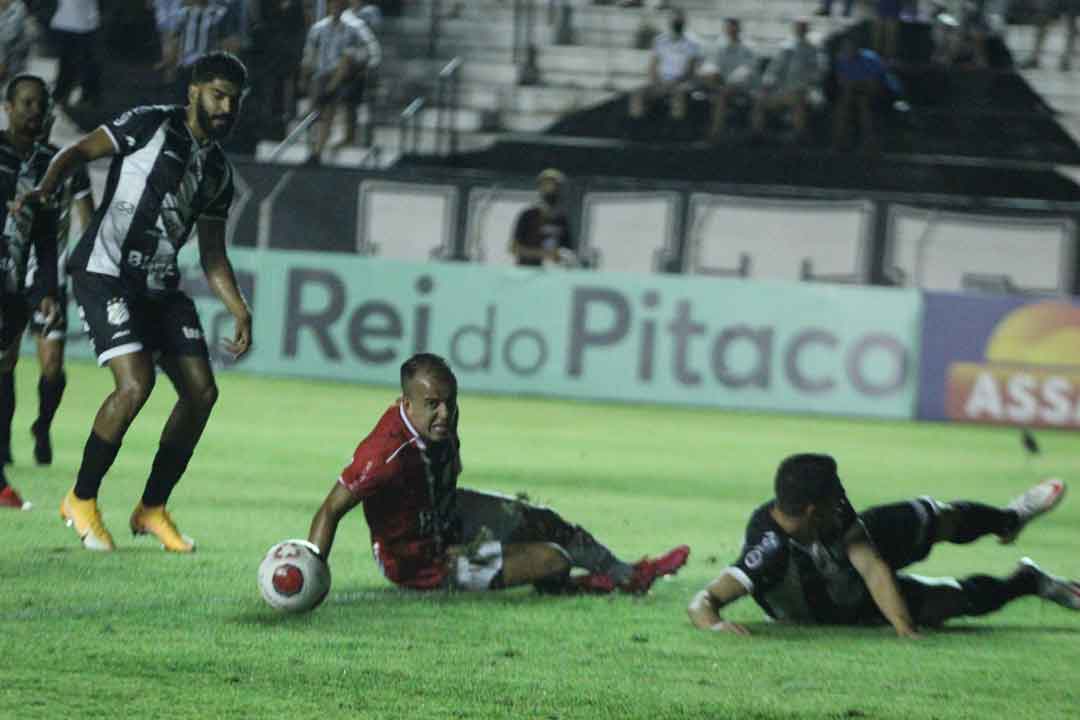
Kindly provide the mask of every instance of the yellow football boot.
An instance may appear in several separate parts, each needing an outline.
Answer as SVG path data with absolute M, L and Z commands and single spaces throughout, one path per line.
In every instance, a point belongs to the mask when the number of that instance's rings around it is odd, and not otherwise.
M 192 553 L 195 549 L 195 541 L 191 538 L 180 533 L 164 505 L 151 507 L 146 507 L 140 502 L 132 514 L 130 520 L 130 528 L 134 536 L 151 534 L 157 537 L 165 550 L 180 553 Z
M 72 489 L 63 498 L 60 508 L 60 516 L 67 526 L 72 527 L 79 536 L 84 548 L 95 551 L 113 551 L 115 546 L 111 535 L 105 527 L 95 499 L 83 500 L 76 497 Z

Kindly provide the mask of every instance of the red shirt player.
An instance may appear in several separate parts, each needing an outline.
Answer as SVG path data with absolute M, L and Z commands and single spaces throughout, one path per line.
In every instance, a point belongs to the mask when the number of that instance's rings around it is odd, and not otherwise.
M 456 379 L 442 357 L 426 353 L 413 356 L 401 366 L 402 398 L 386 411 L 372 432 L 362 441 L 312 521 L 309 539 L 328 560 L 339 521 L 360 503 L 370 530 L 374 556 L 384 575 L 395 584 L 421 590 L 451 587 L 472 590 L 495 589 L 530 583 L 545 591 L 647 592 L 657 577 L 677 572 L 687 560 L 689 547 L 680 546 L 659 557 L 630 564 L 621 561 L 581 527 L 567 522 L 554 511 L 499 494 L 479 492 L 456 487 L 461 470 Z M 570 570 L 582 567 L 586 572 L 571 579 Z

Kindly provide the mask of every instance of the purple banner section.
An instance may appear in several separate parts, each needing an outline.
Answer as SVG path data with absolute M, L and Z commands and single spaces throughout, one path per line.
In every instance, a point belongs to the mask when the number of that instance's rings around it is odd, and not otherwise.
M 918 419 L 1080 429 L 1080 304 L 1057 299 L 925 293 L 917 415 Z

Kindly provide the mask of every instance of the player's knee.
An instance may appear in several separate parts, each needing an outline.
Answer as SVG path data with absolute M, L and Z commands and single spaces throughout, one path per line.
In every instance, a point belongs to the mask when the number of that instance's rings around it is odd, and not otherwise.
M 569 556 L 562 547 L 554 543 L 544 543 L 540 545 L 537 560 L 537 564 L 541 571 L 543 577 L 559 574 L 565 572 L 571 568 L 571 562 Z
M 113 395 L 116 404 L 124 415 L 129 418 L 133 418 L 149 398 L 154 386 L 153 376 L 143 379 L 130 379 L 121 384 L 116 390 Z
M 218 388 L 214 382 L 193 391 L 187 399 L 194 407 L 203 412 L 209 413 L 217 401 L 219 394 Z

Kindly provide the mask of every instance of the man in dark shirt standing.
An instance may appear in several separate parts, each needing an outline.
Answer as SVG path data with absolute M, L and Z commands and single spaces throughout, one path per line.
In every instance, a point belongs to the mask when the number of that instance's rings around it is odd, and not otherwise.
M 560 171 L 548 168 L 538 175 L 539 202 L 522 211 L 516 221 L 510 245 L 510 250 L 519 266 L 540 266 L 545 262 L 562 263 L 574 261 L 569 223 L 561 204 L 561 194 L 566 178 Z
M 43 196 L 43 202 L 33 207 L 9 210 L 9 203 L 21 192 L 33 185 L 45 170 L 54 150 L 39 142 L 45 130 L 50 110 L 49 94 L 45 82 L 37 76 L 24 74 L 13 77 L 5 89 L 5 106 L 9 126 L 0 135 L 0 313 L 0 435 L 5 428 L 10 432 L 10 417 L 14 410 L 14 384 L 13 371 L 18 358 L 21 335 L 35 311 L 40 314 L 45 328 L 51 329 L 60 313 L 57 295 L 56 257 L 56 238 L 59 219 L 58 192 Z M 26 510 L 30 507 L 7 482 L 2 465 L 10 460 L 10 449 L 7 440 L 0 437 L 0 451 L 8 456 L 0 459 L 0 506 Z M 31 289 L 26 286 L 27 266 L 33 254 L 42 265 L 38 280 L 38 302 L 31 307 Z
M 73 171 L 98 158 L 112 156 L 105 196 L 69 260 L 73 290 L 100 365 L 109 365 L 116 385 L 95 418 L 73 489 L 63 499 L 60 512 L 88 550 L 113 551 L 113 539 L 103 524 L 96 500 L 102 479 L 113 464 L 126 431 L 146 401 L 155 383 L 155 361 L 177 389 L 178 399 L 162 433 L 143 496 L 131 516 L 129 526 L 134 534 L 154 534 L 168 551 L 190 553 L 195 542 L 180 534 L 164 505 L 189 462 L 218 396 L 202 326 L 192 300 L 179 290 L 177 255 L 197 224 L 200 261 L 209 285 L 236 320 L 235 336 L 223 345 L 236 358 L 246 353 L 252 341 L 252 314 L 239 289 L 225 246 L 225 225 L 233 194 L 233 171 L 219 143 L 234 126 L 247 82 L 247 69 L 234 55 L 222 52 L 206 54 L 194 63 L 186 106 L 140 106 L 121 115 L 58 152 L 38 186 L 18 199 L 16 206 L 37 204 L 52 194 Z
M 936 626 L 951 618 L 987 614 L 1022 596 L 1036 595 L 1073 610 L 1080 610 L 1080 584 L 1047 574 L 1026 557 L 1007 579 L 975 574 L 962 579 L 930 579 L 896 572 L 926 558 L 935 542 L 966 544 L 991 533 L 1007 544 L 1013 541 L 1027 523 L 1055 507 L 1064 496 L 1065 485 L 1056 477 L 1042 481 L 1001 509 L 969 500 L 943 504 L 928 497 L 875 507 L 857 515 L 848 501 L 832 457 L 804 453 L 787 458 L 778 469 L 775 482 L 776 498 L 758 508 L 750 518 L 740 558 L 694 597 L 688 609 L 690 620 L 698 629 L 747 634 L 746 628 L 722 619 L 719 610 L 748 593 L 771 618 L 793 623 L 858 625 L 891 624 L 899 637 L 918 637 L 917 626 Z

